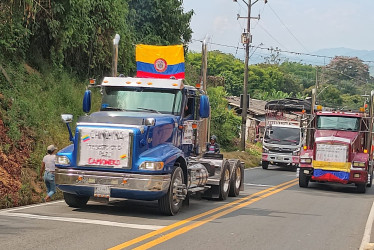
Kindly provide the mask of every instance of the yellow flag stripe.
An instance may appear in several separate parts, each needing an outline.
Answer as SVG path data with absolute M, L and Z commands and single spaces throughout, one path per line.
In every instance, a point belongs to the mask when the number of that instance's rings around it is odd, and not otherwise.
M 173 65 L 181 63 L 185 62 L 184 61 L 184 54 L 183 45 L 160 46 L 148 45 L 138 44 L 140 45 L 136 45 L 136 61 L 141 62 L 147 63 L 154 64 L 156 60 L 160 58 L 164 59 L 167 63 L 169 65 Z

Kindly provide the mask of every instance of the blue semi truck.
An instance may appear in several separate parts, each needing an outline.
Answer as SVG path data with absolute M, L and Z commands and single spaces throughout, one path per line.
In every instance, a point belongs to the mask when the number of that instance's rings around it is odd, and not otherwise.
M 219 154 L 202 153 L 206 142 L 207 126 L 203 126 L 210 114 L 209 99 L 202 90 L 184 84 L 183 80 L 172 79 L 117 77 L 105 77 L 100 85 L 102 98 L 100 111 L 89 114 L 91 107 L 91 91 L 86 90 L 83 101 L 83 109 L 87 114 L 78 118 L 74 134 L 71 128 L 72 115 L 64 113 L 61 117 L 67 126 L 72 144 L 59 151 L 56 158 L 56 184 L 63 193 L 65 201 L 71 207 L 84 207 L 90 198 L 95 197 L 102 199 L 120 198 L 140 200 L 158 200 L 160 211 L 167 215 L 176 215 L 184 204 L 188 204 L 190 195 L 194 194 L 224 200 L 229 196 L 238 196 L 243 187 L 244 172 L 242 163 L 235 159 L 225 159 Z

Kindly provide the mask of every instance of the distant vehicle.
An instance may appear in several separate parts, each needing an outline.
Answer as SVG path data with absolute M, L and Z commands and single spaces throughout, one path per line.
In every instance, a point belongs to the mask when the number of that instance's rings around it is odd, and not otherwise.
M 303 124 L 304 124 L 306 118 L 305 114 L 306 110 L 310 110 L 310 102 L 303 100 L 287 98 L 288 99 L 277 100 L 269 102 L 265 105 L 266 110 L 265 129 L 262 141 L 262 168 L 267 170 L 270 163 L 274 165 L 285 167 L 288 166 L 298 166 L 299 162 L 299 157 L 301 148 L 305 140 Z

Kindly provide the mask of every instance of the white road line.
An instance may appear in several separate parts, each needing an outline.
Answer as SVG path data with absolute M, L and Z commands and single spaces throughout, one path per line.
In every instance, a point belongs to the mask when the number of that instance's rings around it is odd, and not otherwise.
M 245 183 L 243 184 L 247 186 L 251 186 L 266 187 L 274 187 L 274 185 L 270 185 L 260 184 Z
M 359 250 L 364 250 L 369 243 L 370 242 L 371 230 L 373 225 L 374 217 L 374 201 L 370 211 L 366 225 L 363 237 L 362 242 L 360 246 Z
M 244 170 L 249 171 L 250 170 L 262 168 L 263 167 L 254 167 L 252 168 L 247 168 Z
M 60 201 L 55 201 L 51 202 L 43 203 L 32 205 L 28 205 L 19 207 L 4 209 L 0 210 L 0 214 L 4 213 L 13 212 L 11 211 L 16 211 L 24 209 L 39 207 L 43 206 L 50 205 L 58 203 L 64 202 L 64 200 L 58 200 Z
M 109 226 L 138 229 L 153 230 L 157 230 L 163 228 L 164 226 L 147 225 L 135 224 L 122 223 L 116 222 L 97 220 L 74 218 L 47 216 L 45 216 L 32 214 L 18 213 L 5 212 L 7 213 L 1 213 L 1 216 L 19 217 L 26 218 L 44 220 L 51 220 L 56 221 L 69 222 L 85 224 L 91 224 Z

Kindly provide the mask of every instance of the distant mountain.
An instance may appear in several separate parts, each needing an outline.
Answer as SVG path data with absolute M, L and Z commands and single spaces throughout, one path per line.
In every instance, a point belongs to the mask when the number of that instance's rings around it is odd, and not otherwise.
M 346 48 L 340 47 L 342 48 L 336 48 L 322 49 L 309 53 L 315 55 L 331 57 L 340 56 L 357 57 L 364 61 L 370 61 L 374 62 L 374 50 L 359 50 Z M 288 53 L 280 53 L 280 58 L 282 62 L 286 60 L 298 62 L 305 64 L 318 65 L 325 65 L 329 63 L 330 59 L 328 58 L 312 56 L 304 55 L 296 55 Z M 265 59 L 271 53 L 265 53 L 260 57 L 255 57 L 249 62 L 252 64 L 264 63 Z M 369 65 L 370 74 L 374 77 L 374 63 L 364 62 L 364 63 Z

